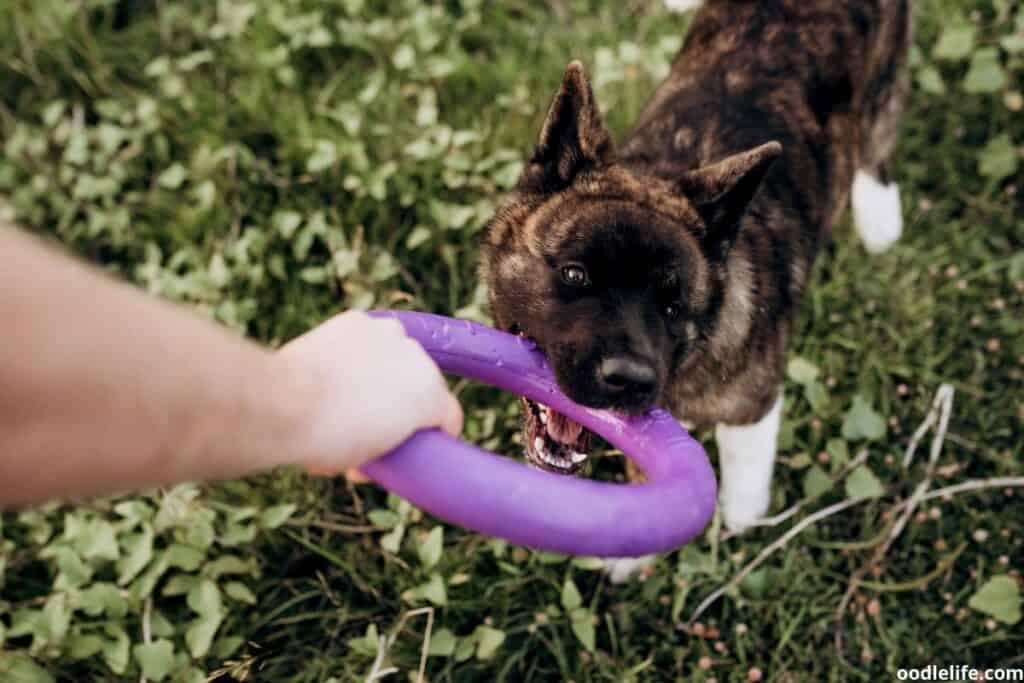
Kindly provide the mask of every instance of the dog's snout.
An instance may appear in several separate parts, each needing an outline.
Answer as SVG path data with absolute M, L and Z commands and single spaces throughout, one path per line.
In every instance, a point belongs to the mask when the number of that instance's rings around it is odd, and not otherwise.
M 648 362 L 640 359 L 624 356 L 614 356 L 604 359 L 600 364 L 598 370 L 598 378 L 603 389 L 610 394 L 622 394 L 630 397 L 641 398 L 645 397 L 652 393 L 656 386 L 657 376 L 654 367 Z

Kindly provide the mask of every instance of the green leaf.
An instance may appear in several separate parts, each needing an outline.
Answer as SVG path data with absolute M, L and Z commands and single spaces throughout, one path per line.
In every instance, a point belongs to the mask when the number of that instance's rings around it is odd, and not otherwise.
M 605 562 L 602 558 L 594 557 L 581 556 L 579 557 L 575 557 L 571 562 L 572 566 L 588 571 L 599 571 L 605 569 Z
M 412 67 L 416 59 L 414 48 L 407 43 L 403 42 L 398 47 L 392 57 L 392 62 L 397 70 L 406 70 Z
M 884 487 L 876 476 L 867 465 L 862 465 L 853 471 L 847 478 L 845 484 L 846 494 L 848 498 L 876 498 L 884 495 Z
M 569 556 L 565 554 L 543 551 L 535 551 L 534 555 L 540 564 L 546 565 L 553 564 L 558 564 L 566 562 L 569 558 Z
M 787 364 L 787 375 L 789 379 L 801 385 L 805 385 L 817 379 L 820 374 L 819 368 L 812 363 L 798 356 L 795 356 L 790 358 Z
M 986 47 L 977 50 L 972 57 L 969 70 L 964 79 L 963 83 L 965 91 L 974 94 L 980 94 L 998 92 L 1007 84 L 1007 77 L 1000 62 L 998 48 Z
M 745 577 L 741 583 L 741 587 L 746 594 L 753 598 L 760 598 L 764 596 L 769 583 L 769 574 L 767 568 L 761 568 L 751 572 Z
M 45 636 L 45 640 L 49 645 L 58 646 L 62 644 L 70 626 L 72 614 L 72 610 L 66 593 L 56 593 L 49 597 L 41 613 L 39 623 Z
M 225 593 L 234 600 L 247 604 L 254 605 L 257 603 L 257 599 L 253 592 L 243 583 L 237 581 L 227 582 L 224 588 Z
M 172 643 L 168 640 L 161 639 L 148 644 L 138 644 L 133 647 L 133 656 L 140 667 L 144 676 L 155 681 L 161 681 L 174 669 L 174 655 Z
M 827 403 L 828 399 L 828 394 L 825 386 L 820 381 L 814 380 L 804 386 L 804 393 L 806 398 L 812 409 L 816 412 L 821 412 Z
M 582 605 L 582 597 L 575 584 L 570 577 L 565 579 L 561 595 L 561 605 L 567 610 L 576 609 Z
M 117 585 L 124 586 L 131 582 L 146 566 L 153 557 L 153 545 L 154 537 L 153 530 L 146 524 L 142 532 L 125 536 L 122 541 L 124 554 L 117 564 L 118 578 Z
M 375 509 L 367 513 L 367 517 L 374 526 L 381 529 L 394 529 L 401 521 L 398 515 L 392 511 L 383 509 Z
M 477 646 L 477 640 L 474 632 L 473 636 L 460 639 L 457 646 L 454 655 L 455 662 L 464 662 L 473 656 Z
M 130 653 L 130 641 L 123 628 L 117 625 L 107 625 L 105 631 L 112 639 L 105 641 L 102 651 L 102 655 L 105 662 L 112 672 L 119 675 L 124 673 L 128 665 Z
M 440 526 L 435 526 L 427 535 L 418 548 L 418 553 L 420 561 L 424 568 L 429 569 L 436 565 L 441 556 L 443 548 L 443 528 Z
M 405 531 L 405 525 L 400 523 L 390 532 L 382 536 L 379 541 L 382 548 L 387 551 L 393 554 L 398 554 Z
M 165 557 L 170 567 L 177 567 L 185 571 L 195 571 L 201 564 L 204 558 L 204 554 L 190 546 L 175 543 L 168 547 L 165 553 Z
M 280 235 L 286 239 L 290 239 L 301 224 L 303 219 L 302 215 L 299 212 L 280 210 L 275 212 L 272 218 L 272 223 L 274 228 Z
M 296 504 L 284 504 L 268 508 L 261 514 L 260 519 L 261 526 L 266 529 L 275 529 L 282 525 L 293 515 L 297 508 Z
M 937 58 L 953 61 L 961 60 L 968 56 L 974 48 L 976 31 L 973 25 L 961 22 L 945 26 L 943 31 L 934 50 L 933 55 Z
M 570 626 L 574 634 L 580 642 L 588 651 L 593 652 L 595 648 L 595 644 L 596 634 L 593 622 L 593 614 L 588 610 L 581 608 L 572 611 Z
M 73 659 L 79 660 L 92 657 L 101 652 L 104 644 L 103 639 L 96 635 L 92 634 L 72 634 L 67 641 L 67 653 Z
M 451 630 L 443 628 L 433 632 L 428 649 L 428 656 L 450 657 L 454 653 L 458 640 Z
M 840 466 L 845 465 L 849 460 L 849 450 L 846 440 L 835 439 L 829 439 L 826 445 L 826 451 L 830 456 L 830 463 L 834 471 Z
M 185 638 L 189 651 L 195 659 L 203 657 L 209 652 L 214 637 L 221 623 L 222 619 L 220 614 L 203 615 L 192 621 L 186 631 Z
M 226 659 L 235 654 L 242 645 L 246 642 L 245 638 L 238 636 L 229 637 L 218 639 L 214 647 L 214 656 L 221 660 Z M 205 682 L 206 678 L 201 679 Z
M 378 651 L 379 645 L 379 634 L 376 624 L 369 623 L 363 636 L 356 638 L 349 639 L 347 643 L 350 649 L 357 653 L 366 657 L 375 657 Z
M 206 616 L 219 616 L 223 614 L 223 607 L 221 599 L 220 591 L 215 583 L 208 579 L 201 581 L 188 592 L 187 599 L 187 603 L 192 610 L 198 614 Z
M 102 520 L 91 520 L 83 526 L 76 540 L 75 545 L 82 557 L 86 559 L 104 559 L 112 561 L 119 559 L 120 555 L 114 525 Z
M 947 90 L 943 79 L 938 69 L 931 65 L 924 67 L 917 72 L 917 81 L 922 90 L 930 94 L 943 96 Z
M 20 653 L 0 653 L 0 678 L 11 683 L 55 683 L 54 677 L 28 657 Z
M 478 660 L 485 661 L 492 659 L 498 649 L 502 644 L 506 637 L 505 633 L 501 630 L 489 626 L 483 625 L 477 628 L 477 642 L 476 657 Z
M 187 177 L 187 171 L 183 165 L 179 163 L 174 163 L 159 175 L 158 180 L 158 184 L 162 187 L 171 190 L 179 189 Z
M 1022 619 L 1020 590 L 1016 580 L 1008 575 L 999 575 L 991 578 L 969 599 L 968 604 L 972 609 L 986 614 L 1003 623 L 1010 625 L 1015 625 Z
M 204 568 L 203 573 L 207 577 L 215 580 L 225 575 L 256 575 L 256 566 L 254 560 L 245 560 L 233 555 L 224 555 L 208 563 Z
M 1019 165 L 1019 159 L 1016 147 L 1008 134 L 1004 133 L 991 139 L 982 150 L 979 156 L 978 166 L 980 174 L 995 181 L 999 181 L 1016 173 Z
M 846 415 L 842 428 L 842 436 L 848 440 L 877 440 L 882 438 L 886 432 L 885 421 L 861 395 L 855 395 L 852 404 Z
M 307 161 L 307 170 L 311 173 L 316 174 L 328 169 L 336 163 L 338 159 L 337 147 L 334 142 L 327 140 L 318 140 L 314 151 Z
M 1000 40 L 1000 44 L 1004 50 L 1011 54 L 1016 54 L 1024 52 L 1024 33 L 1018 33 L 1005 36 Z
M 439 607 L 442 607 L 447 604 L 447 592 L 444 588 L 444 581 L 439 573 L 435 572 L 430 575 L 430 580 L 417 589 L 419 596 L 433 603 Z
M 98 616 L 102 613 L 114 619 L 121 619 L 127 612 L 128 604 L 118 587 L 111 583 L 105 582 L 97 582 L 80 592 L 77 597 L 76 606 L 90 616 Z
M 803 489 L 805 498 L 815 498 L 827 492 L 832 486 L 832 481 L 820 466 L 814 465 L 805 472 L 803 480 Z

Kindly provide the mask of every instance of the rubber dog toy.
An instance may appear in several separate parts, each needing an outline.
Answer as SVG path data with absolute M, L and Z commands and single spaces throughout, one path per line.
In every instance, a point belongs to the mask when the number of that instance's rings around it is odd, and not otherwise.
M 634 485 L 612 484 L 535 470 L 513 460 L 492 454 L 434 429 L 417 432 L 395 450 L 363 466 L 362 471 L 379 484 L 443 520 L 520 545 L 554 552 L 607 557 L 631 557 L 670 550 L 689 542 L 706 527 L 712 517 L 717 495 L 716 481 L 703 447 L 665 410 L 655 409 L 641 416 L 624 416 L 580 406 L 561 393 L 543 354 L 529 340 L 471 322 L 418 312 L 374 311 L 370 315 L 398 320 L 408 335 L 418 341 L 444 372 L 478 380 L 544 404 L 599 434 L 633 460 L 646 475 L 647 482 Z

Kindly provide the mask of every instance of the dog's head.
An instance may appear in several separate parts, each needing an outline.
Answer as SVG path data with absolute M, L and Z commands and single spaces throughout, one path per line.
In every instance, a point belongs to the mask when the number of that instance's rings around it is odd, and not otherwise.
M 657 403 L 673 373 L 699 341 L 701 326 L 720 295 L 721 268 L 742 216 L 781 147 L 773 142 L 702 168 L 647 175 L 616 161 L 614 147 L 579 62 L 572 62 L 568 68 L 542 128 L 537 148 L 527 163 L 517 187 L 497 213 L 489 229 L 482 266 L 489 287 L 493 314 L 500 328 L 533 338 L 549 358 L 562 390 L 575 401 L 586 406 L 639 413 Z M 559 471 L 574 471 L 583 460 L 580 427 L 541 406 L 526 402 L 526 452 L 535 463 Z

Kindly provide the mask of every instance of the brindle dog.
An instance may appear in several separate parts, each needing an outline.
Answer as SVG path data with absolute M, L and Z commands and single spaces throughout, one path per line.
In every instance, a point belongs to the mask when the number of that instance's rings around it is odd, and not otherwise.
M 733 529 L 747 528 L 768 510 L 786 350 L 815 254 L 852 196 L 855 221 L 867 247 L 879 251 L 897 238 L 901 229 L 898 188 L 887 181 L 886 163 L 894 144 L 906 82 L 905 66 L 911 30 L 910 0 L 711 0 L 699 11 L 667 80 L 660 86 L 617 151 L 579 61 L 570 63 L 518 185 L 497 213 L 488 231 L 481 269 L 498 326 L 534 339 L 549 358 L 564 393 L 583 405 L 637 412 L 659 404 L 690 425 L 716 425 L 722 475 L 722 510 L 726 524 Z M 524 404 L 524 439 L 528 461 L 545 469 L 572 474 L 585 459 L 586 437 L 578 425 L 538 404 Z

